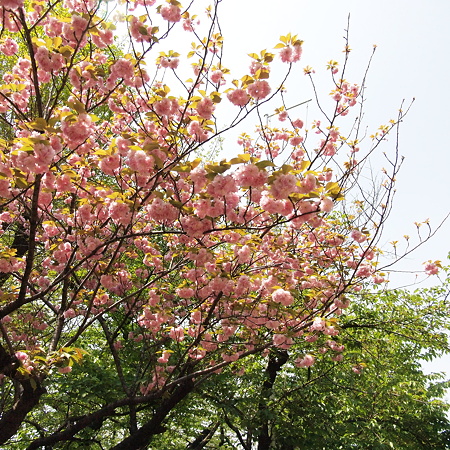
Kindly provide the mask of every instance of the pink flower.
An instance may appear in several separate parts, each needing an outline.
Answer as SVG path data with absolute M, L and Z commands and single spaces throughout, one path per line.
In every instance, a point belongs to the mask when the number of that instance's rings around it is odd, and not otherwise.
M 120 341 L 116 341 L 113 343 L 113 347 L 117 350 L 123 348 L 123 345 L 121 341 L 119 340 Z
M 179 326 L 180 327 L 172 328 L 169 333 L 170 338 L 178 342 L 182 342 L 184 339 L 184 331 L 183 327 Z
M 152 202 L 148 209 L 149 216 L 155 221 L 167 224 L 171 224 L 177 219 L 179 214 L 179 210 L 175 207 L 169 203 L 164 201 L 157 197 Z
M 279 303 L 285 306 L 289 306 L 293 303 L 294 299 L 290 292 L 286 291 L 283 289 L 276 289 L 272 294 L 272 300 L 277 303 Z
M 287 111 L 282 111 L 278 116 L 278 120 L 283 122 L 284 121 L 287 119 L 288 115 Z
M 161 16 L 166 20 L 170 22 L 179 22 L 181 19 L 181 11 L 179 7 L 174 5 L 169 5 L 161 8 L 160 11 Z
M 143 22 L 139 21 L 136 16 L 132 16 L 130 24 L 130 33 L 133 38 L 138 42 L 144 42 L 142 41 L 149 42 L 152 36 L 151 31 L 151 26 L 146 27 Z
M 243 107 L 244 106 L 248 103 L 249 99 L 249 97 L 247 93 L 242 89 L 235 89 L 227 94 L 227 98 L 228 98 L 230 102 L 237 106 Z
M 291 58 L 291 62 L 296 62 L 300 60 L 302 53 L 302 46 L 300 45 L 295 45 L 293 54 Z
M 373 270 L 374 270 L 371 266 L 362 264 L 363 265 L 360 265 L 355 274 L 357 277 L 361 277 L 366 278 L 373 274 Z
M 168 362 L 170 357 L 171 352 L 164 350 L 162 354 L 162 356 L 157 359 L 158 362 L 164 364 Z
M 312 192 L 316 187 L 316 178 L 313 174 L 309 173 L 304 178 L 301 183 L 300 193 L 306 194 Z
M 89 116 L 85 114 L 80 114 L 77 121 L 63 121 L 61 127 L 63 136 L 69 148 L 73 149 L 84 142 L 92 133 L 92 128 L 93 124 Z
M 207 191 L 209 194 L 215 197 L 222 197 L 226 195 L 237 191 L 237 187 L 234 178 L 230 175 L 222 175 L 218 174 L 210 184 Z
M 193 24 L 191 19 L 187 18 L 183 20 L 183 29 L 186 31 L 193 32 L 194 30 Z
M 119 78 L 122 78 L 126 80 L 130 80 L 134 75 L 134 68 L 133 64 L 130 60 L 124 59 L 118 59 L 114 64 L 111 69 L 111 73 L 110 77 L 115 81 Z
M 114 35 L 112 31 L 112 30 L 107 29 L 109 30 L 101 31 L 99 29 L 98 34 L 91 34 L 92 39 L 95 45 L 99 48 L 105 48 L 109 45 L 112 45 L 114 41 Z
M 285 335 L 281 334 L 274 334 L 273 337 L 273 344 L 276 346 L 280 346 L 286 343 L 287 339 Z
M 52 37 L 61 36 L 63 31 L 63 27 L 64 23 L 58 20 L 57 18 L 53 17 L 48 17 L 48 19 L 44 27 L 45 33 L 46 33 L 48 37 Z
M 71 308 L 70 308 L 65 311 L 64 310 L 63 317 L 66 318 L 72 318 L 76 316 L 76 312 Z
M 299 136 L 294 136 L 294 137 L 290 139 L 289 143 L 291 144 L 289 145 L 295 146 L 293 147 L 297 146 L 303 142 L 303 137 Z
M 248 245 L 244 245 L 237 253 L 238 257 L 238 261 L 240 264 L 244 264 L 250 262 L 252 254 L 252 252 L 249 246 Z
M 258 80 L 248 86 L 248 92 L 251 96 L 257 100 L 259 100 L 263 99 L 269 95 L 271 91 L 271 89 L 267 81 L 263 80 Z
M 282 61 L 287 63 L 291 62 L 291 59 L 293 52 L 292 48 L 289 46 L 285 47 L 280 51 L 280 57 Z
M 70 42 L 76 43 L 81 41 L 82 39 L 86 37 L 86 33 L 88 26 L 88 21 L 81 16 L 77 15 L 73 15 L 71 24 L 66 22 L 63 26 L 63 36 Z
M 222 82 L 223 72 L 219 70 L 215 70 L 210 76 L 211 81 L 216 84 Z
M 17 351 L 15 354 L 16 358 L 22 363 L 23 363 L 28 359 L 28 355 L 25 353 L 21 351 Z
M 119 168 L 120 166 L 120 157 L 117 153 L 113 155 L 109 155 L 105 157 L 99 162 L 99 166 L 102 171 L 106 174 L 109 175 L 113 175 L 115 170 Z
M 362 233 L 358 230 L 354 229 L 350 234 L 350 237 L 357 242 L 360 243 L 364 242 L 367 238 L 367 236 Z
M 191 288 L 187 288 L 178 288 L 176 292 L 177 294 L 180 298 L 187 299 L 195 296 L 195 291 Z
M 207 120 L 211 118 L 215 108 L 213 101 L 210 98 L 206 97 L 201 100 L 197 105 L 197 112 L 202 118 L 207 119 Z
M 280 52 L 280 57 L 282 61 L 282 62 L 291 63 L 299 61 L 301 57 L 302 53 L 302 49 L 301 45 L 296 45 L 293 47 L 288 46 L 283 48 Z
M 188 129 L 188 131 L 191 136 L 198 142 L 203 142 L 208 139 L 208 132 L 202 128 L 199 122 L 197 121 L 193 121 L 189 124 Z
M 116 222 L 120 224 L 126 225 L 131 221 L 132 213 L 129 207 L 126 203 L 113 201 L 109 206 L 109 214 L 112 219 Z
M 311 355 L 306 355 L 302 358 L 298 358 L 295 362 L 295 365 L 298 367 L 311 367 L 315 362 L 315 358 Z
M 14 10 L 22 7 L 24 3 L 24 0 L 2 0 L 0 3 L 3 8 L 8 9 Z
M 1 45 L 0 43 L 0 50 L 3 54 L 7 56 L 11 56 L 15 54 L 18 50 L 18 46 L 16 42 L 12 39 L 11 38 L 7 38 Z
M 313 322 L 309 329 L 311 331 L 323 331 L 325 328 L 325 322 L 323 318 L 317 317 L 313 320 Z
M 178 68 L 179 62 L 179 58 L 176 58 L 164 57 L 160 59 L 160 63 L 163 68 L 169 68 L 174 70 Z
M 238 185 L 244 187 L 262 187 L 266 182 L 268 178 L 267 174 L 264 170 L 260 170 L 256 165 L 252 164 L 247 164 L 240 167 L 233 175 Z
M 434 275 L 438 274 L 439 270 L 439 268 L 436 262 L 431 262 L 431 261 L 425 264 L 425 273 L 428 275 Z
M 59 368 L 58 367 L 58 372 L 62 374 L 70 373 L 72 371 L 72 367 L 68 366 L 63 367 Z
M 332 200 L 328 198 L 323 198 L 320 203 L 320 210 L 328 213 L 332 211 L 334 205 Z
M 302 120 L 298 119 L 294 121 L 293 120 L 292 124 L 295 128 L 299 128 L 299 129 L 303 128 L 304 124 Z
M 154 108 L 156 113 L 160 116 L 169 116 L 173 114 L 174 112 L 172 101 L 168 98 L 162 98 L 164 99 L 158 101 L 153 104 L 153 108 Z
M 297 183 L 298 179 L 292 174 L 280 174 L 275 180 L 272 184 L 271 188 L 271 192 L 275 199 L 284 199 L 297 190 Z

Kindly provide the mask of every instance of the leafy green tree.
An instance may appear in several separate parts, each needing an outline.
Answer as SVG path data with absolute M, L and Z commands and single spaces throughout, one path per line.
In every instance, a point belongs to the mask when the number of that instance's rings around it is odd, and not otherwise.
M 215 0 L 205 11 L 203 1 L 182 4 L 176 0 L 124 0 L 122 7 L 126 49 L 117 52 L 118 37 L 101 0 L 1 0 L 0 5 L 0 51 L 2 55 L 0 91 L 0 307 L 0 444 L 12 449 L 141 449 L 157 446 L 168 449 L 181 439 L 171 431 L 192 428 L 191 413 L 206 405 L 215 417 L 197 422 L 198 428 L 183 445 L 193 448 L 217 441 L 218 447 L 239 445 L 245 428 L 246 439 L 264 449 L 284 436 L 276 432 L 272 399 L 278 385 L 289 393 L 289 379 L 308 386 L 301 373 L 327 373 L 327 357 L 319 352 L 327 344 L 338 364 L 346 334 L 371 331 L 371 327 L 351 327 L 344 311 L 351 299 L 357 304 L 352 312 L 368 314 L 357 294 L 364 287 L 385 283 L 378 261 L 382 251 L 376 247 L 391 208 L 395 179 L 401 164 L 395 149 L 380 188 L 371 195 L 361 189 L 363 166 L 404 119 L 407 109 L 372 135 L 361 136 L 364 86 L 346 80 L 350 49 L 346 40 L 341 67 L 334 60 L 328 64 L 329 84 L 324 103 L 314 86 L 318 117 L 306 123 L 284 104 L 286 79 L 301 58 L 303 41 L 293 34 L 282 35 L 273 52 L 250 53 L 248 71 L 235 80 L 224 65 L 219 10 L 227 3 Z M 241 135 L 236 156 L 221 160 L 202 160 L 198 155 L 215 158 L 213 143 L 253 114 L 259 123 L 255 136 Z M 236 411 L 247 410 L 241 425 L 229 411 L 224 415 L 214 403 L 229 391 Z M 169 45 L 171 36 L 176 47 L 188 36 L 192 47 L 184 55 L 160 46 Z M 280 122 L 275 126 L 264 125 L 262 119 L 271 101 Z M 223 106 L 228 113 L 227 125 L 219 127 Z M 431 275 L 440 269 L 431 261 L 424 270 Z M 249 395 L 242 390 L 246 383 L 254 384 Z M 271 67 L 284 64 L 283 76 Z M 313 70 L 307 67 L 306 74 L 313 81 Z M 288 409 L 288 397 L 279 396 Z
M 421 364 L 449 351 L 447 334 L 449 326 L 447 297 L 449 293 L 449 281 L 440 287 L 410 293 L 405 291 L 388 291 L 371 294 L 364 293 L 343 314 L 338 343 L 346 348 L 336 353 L 325 341 L 321 351 L 325 353 L 312 368 L 299 369 L 288 362 L 286 351 L 271 351 L 264 362 L 260 360 L 247 361 L 241 368 L 244 373 L 237 383 L 228 372 L 222 374 L 196 392 L 196 399 L 171 420 L 168 426 L 173 437 L 171 449 L 193 448 L 285 449 L 352 449 L 357 448 L 380 449 L 439 449 L 450 448 L 450 421 L 448 417 L 449 406 L 443 399 L 449 386 L 441 374 L 425 374 Z M 163 449 L 170 444 L 162 435 L 153 448 Z

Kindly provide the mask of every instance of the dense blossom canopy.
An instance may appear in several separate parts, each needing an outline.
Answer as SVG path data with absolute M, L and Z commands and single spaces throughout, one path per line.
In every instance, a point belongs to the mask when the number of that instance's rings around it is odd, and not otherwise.
M 310 368 L 320 356 L 310 344 L 328 342 L 331 358 L 338 362 L 344 347 L 339 342 L 339 317 L 349 304 L 349 294 L 359 291 L 365 283 L 382 283 L 385 277 L 377 271 L 377 240 L 388 211 L 398 161 L 393 162 L 378 202 L 357 202 L 357 214 L 347 214 L 345 195 L 357 182 L 362 161 L 375 150 L 397 121 L 390 123 L 366 142 L 366 152 L 357 162 L 358 128 L 343 136 L 337 126 L 357 104 L 362 92 L 358 85 L 346 81 L 334 62 L 329 68 L 332 76 L 332 113 L 309 125 L 282 106 L 278 108 L 279 127 L 260 123 L 255 138 L 243 133 L 236 156 L 216 163 L 202 157 L 211 142 L 283 92 L 280 82 L 272 81 L 271 66 L 282 61 L 289 69 L 301 59 L 303 41 L 292 35 L 283 36 L 273 53 L 251 54 L 249 72 L 236 80 L 222 64 L 222 37 L 218 31 L 218 1 L 199 16 L 193 14 L 196 3 L 187 8 L 175 0 L 160 2 L 145 0 L 127 1 L 120 6 L 127 21 L 120 23 L 118 33 L 102 3 L 94 0 L 34 1 L 2 0 L 0 115 L 2 134 L 0 141 L 0 309 L 1 327 L 0 372 L 4 386 L 15 386 L 17 405 L 7 401 L 0 420 L 0 442 L 7 442 L 57 377 L 69 377 L 102 349 L 110 353 L 98 367 L 113 366 L 120 388 L 105 408 L 80 412 L 87 422 L 94 416 L 102 421 L 118 408 L 131 408 L 162 398 L 175 405 L 203 379 L 251 355 L 267 356 L 274 348 L 288 351 L 293 365 Z M 58 429 L 28 431 L 29 449 L 73 438 L 86 422 L 65 418 Z M 187 59 L 174 51 L 158 53 L 158 47 L 174 31 L 194 41 Z M 225 130 L 218 131 L 216 116 L 226 106 L 233 116 Z M 150 419 L 160 424 L 170 409 Z M 136 417 L 130 433 L 146 420 Z M 430 262 L 425 269 L 434 274 L 437 266 Z M 125 34 L 128 40 L 126 49 L 118 44 Z

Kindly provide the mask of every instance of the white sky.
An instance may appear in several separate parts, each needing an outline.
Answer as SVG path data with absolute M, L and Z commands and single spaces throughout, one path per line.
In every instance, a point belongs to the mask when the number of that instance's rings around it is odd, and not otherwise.
M 247 53 L 273 48 L 280 36 L 291 32 L 304 41 L 302 59 L 291 77 L 288 94 L 288 105 L 294 105 L 311 97 L 302 68 L 308 65 L 312 66 L 324 87 L 323 94 L 329 93 L 329 86 L 319 74 L 325 72 L 326 63 L 331 59 L 342 61 L 343 37 L 350 13 L 349 43 L 352 49 L 348 82 L 359 82 L 375 43 L 377 50 L 368 76 L 365 112 L 369 128 L 373 130 L 395 117 L 403 99 L 408 103 L 415 97 L 415 102 L 401 127 L 400 152 L 406 159 L 398 177 L 396 201 L 386 230 L 384 242 L 401 239 L 404 234 L 415 236 L 416 230 L 414 223 L 429 218 L 432 228 L 436 228 L 450 210 L 450 185 L 449 181 L 450 153 L 447 135 L 450 128 L 449 119 L 450 91 L 448 87 L 450 70 L 449 56 L 450 52 L 450 2 L 446 0 L 379 0 L 375 2 L 359 0 L 239 0 L 221 0 L 219 16 L 225 41 L 225 58 L 235 77 L 241 76 L 248 65 Z M 422 262 L 431 259 L 448 263 L 447 256 L 450 250 L 450 220 L 445 223 L 434 237 L 406 260 L 398 269 L 413 271 L 422 269 Z M 426 366 L 431 370 L 450 372 L 450 356 Z M 435 277 L 418 286 L 428 286 L 439 282 Z M 415 280 L 410 275 L 408 282 Z M 232 142 L 225 140 L 225 146 Z M 303 114 L 299 107 L 298 115 Z
M 225 41 L 225 58 L 229 66 L 244 70 L 250 60 L 245 55 L 265 48 L 269 50 L 277 43 L 280 35 L 290 32 L 304 40 L 304 51 L 302 59 L 291 76 L 288 93 L 288 104 L 294 105 L 310 97 L 307 80 L 302 71 L 307 64 L 314 68 L 324 95 L 330 91 L 330 85 L 324 78 L 326 62 L 332 59 L 342 61 L 343 37 L 350 13 L 349 39 L 351 48 L 349 82 L 359 82 L 375 43 L 377 50 L 368 76 L 365 113 L 369 131 L 395 117 L 403 99 L 408 103 L 415 97 L 414 105 L 401 127 L 400 152 L 406 158 L 398 179 L 396 203 L 386 233 L 386 242 L 399 239 L 405 234 L 415 236 L 416 230 L 414 223 L 429 218 L 434 229 L 450 210 L 448 172 L 450 165 L 450 153 L 445 135 L 449 128 L 447 108 L 450 103 L 450 92 L 446 87 L 449 78 L 450 66 L 448 59 L 450 44 L 450 34 L 447 30 L 450 22 L 450 1 L 379 0 L 375 2 L 356 0 L 281 0 L 277 2 L 266 0 L 222 0 L 219 16 Z M 434 238 L 408 259 L 402 267 L 406 270 L 422 270 L 421 263 L 429 259 L 445 261 L 450 248 L 450 221 L 445 224 Z M 391 144 L 384 148 L 391 151 L 394 140 L 392 136 Z
M 450 91 L 447 86 L 450 78 L 450 31 L 450 1 L 446 0 L 312 0 L 220 0 L 219 18 L 224 39 L 225 65 L 232 70 L 232 76 L 237 79 L 246 74 L 250 59 L 246 54 L 266 49 L 270 52 L 279 41 L 279 36 L 291 32 L 304 41 L 302 58 L 291 74 L 288 86 L 287 105 L 291 106 L 311 98 L 310 85 L 302 70 L 307 65 L 315 68 L 319 92 L 325 97 L 331 89 L 326 64 L 330 59 L 343 62 L 344 35 L 350 13 L 349 45 L 352 49 L 347 80 L 353 84 L 361 81 L 374 45 L 378 47 L 370 69 L 366 87 L 365 119 L 370 133 L 396 116 L 403 99 L 407 105 L 415 98 L 414 104 L 401 127 L 400 138 L 400 154 L 406 158 L 397 180 L 396 201 L 381 244 L 401 239 L 404 234 L 415 236 L 416 230 L 414 223 L 429 219 L 434 230 L 450 210 L 450 185 L 449 181 L 450 153 L 448 140 Z M 423 269 L 422 262 L 429 260 L 440 260 L 447 264 L 447 255 L 450 251 L 450 220 L 448 220 L 434 237 L 400 264 L 398 270 L 419 271 Z M 189 35 L 180 32 L 178 41 L 171 40 L 168 49 L 163 41 L 161 50 L 172 49 L 184 54 L 190 43 Z M 426 366 L 431 370 L 450 372 L 450 356 Z M 225 136 L 224 149 L 229 155 L 240 152 L 233 138 Z M 414 282 L 415 277 L 411 275 L 405 278 L 398 276 L 391 281 L 397 286 Z M 431 286 L 440 282 L 435 276 L 415 287 Z M 249 120 L 243 130 L 252 134 L 254 121 Z M 383 149 L 388 152 L 392 150 L 395 140 L 393 136 Z M 299 107 L 294 116 L 304 119 L 305 107 Z M 209 5 L 211 0 L 197 0 L 195 8 Z M 310 113 L 309 120 L 317 118 Z M 281 105 L 274 103 L 272 109 Z

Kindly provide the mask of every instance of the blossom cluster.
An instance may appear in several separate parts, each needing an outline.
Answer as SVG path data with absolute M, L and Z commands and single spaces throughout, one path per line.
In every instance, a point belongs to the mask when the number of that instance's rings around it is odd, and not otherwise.
M 236 122 L 280 92 L 271 78 L 271 63 L 276 60 L 291 64 L 300 61 L 303 43 L 293 36 L 283 37 L 278 59 L 271 53 L 252 54 L 248 73 L 238 80 L 230 80 L 221 59 L 222 39 L 212 22 L 209 41 L 194 42 L 191 58 L 201 55 L 193 65 L 194 78 L 186 82 L 184 98 L 172 91 L 166 78 L 180 80 L 179 67 L 183 60 L 176 52 L 160 53 L 153 68 L 145 57 L 166 36 L 160 29 L 183 28 L 189 35 L 200 23 L 176 2 L 134 1 L 130 13 L 145 6 L 154 16 L 132 15 L 126 19 L 132 50 L 126 54 L 115 46 L 113 27 L 98 13 L 99 1 L 66 0 L 64 18 L 37 1 L 23 13 L 35 27 L 23 27 L 21 0 L 8 0 L 1 3 L 6 33 L 0 44 L 0 50 L 12 65 L 0 85 L 0 111 L 11 124 L 11 136 L 0 140 L 0 223 L 0 275 L 9 282 L 2 284 L 2 296 L 8 304 L 0 318 L 21 365 L 31 372 L 33 350 L 51 353 L 67 329 L 67 340 L 83 335 L 87 326 L 98 322 L 105 327 L 117 317 L 131 329 L 122 340 L 122 330 L 103 336 L 111 351 L 120 356 L 130 345 L 153 349 L 141 394 L 160 389 L 181 371 L 184 362 L 213 370 L 222 363 L 231 364 L 251 353 L 262 354 L 271 347 L 289 350 L 296 367 L 311 367 L 322 353 L 338 361 L 343 353 L 337 321 L 349 305 L 348 294 L 359 290 L 365 282 L 381 282 L 376 270 L 377 251 L 370 239 L 370 232 L 333 210 L 343 198 L 352 170 L 352 165 L 327 166 L 344 139 L 335 125 L 323 128 L 318 120 L 313 126 L 323 137 L 318 149 L 308 150 L 304 119 L 290 117 L 286 109 L 276 110 L 283 128 L 260 125 L 254 138 L 242 134 L 237 144 L 242 154 L 215 163 L 198 157 L 209 142 L 219 135 L 216 117 L 222 99 L 236 115 Z M 342 119 L 349 107 L 355 105 L 359 87 L 342 81 L 333 96 L 338 105 L 334 119 Z M 47 358 L 62 373 L 70 373 L 71 365 Z M 427 274 L 436 273 L 436 263 L 426 265 Z M 26 315 L 17 304 L 26 305 Z

